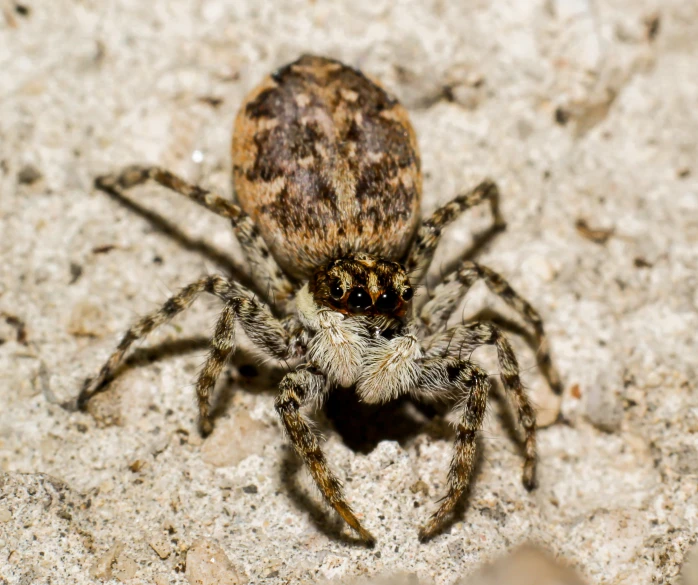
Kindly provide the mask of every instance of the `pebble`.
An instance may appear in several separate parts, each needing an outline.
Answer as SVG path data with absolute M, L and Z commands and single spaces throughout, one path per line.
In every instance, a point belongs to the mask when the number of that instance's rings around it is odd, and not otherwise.
M 139 567 L 137 563 L 125 555 L 120 554 L 113 566 L 113 576 L 120 581 L 125 582 L 135 577 Z
M 113 566 L 117 558 L 124 548 L 124 544 L 121 542 L 117 542 L 109 549 L 97 559 L 90 570 L 90 575 L 96 579 L 111 579 L 113 572 Z
M 221 547 L 214 542 L 206 539 L 201 539 L 194 542 L 187 553 L 186 566 L 186 576 L 190 585 L 239 585 L 248 581 L 242 579 Z
M 687 553 L 681 572 L 681 585 L 698 585 L 698 545 L 694 545 L 692 549 Z
M 201 450 L 203 461 L 216 467 L 226 467 L 235 466 L 248 456 L 262 453 L 265 446 L 271 441 L 279 437 L 273 428 L 260 421 L 251 418 L 247 411 L 240 411 L 229 419 L 220 421 L 214 429 L 213 433 L 205 442 Z
M 32 184 L 42 179 L 43 175 L 41 171 L 34 165 L 30 164 L 26 164 L 18 171 L 17 179 L 20 184 Z
M 164 560 L 169 556 L 171 551 L 170 546 L 167 540 L 161 535 L 154 534 L 149 537 L 147 541 L 149 545 L 156 553 L 160 558 Z
M 608 364 L 597 363 L 597 372 L 592 378 L 590 382 L 582 388 L 582 393 L 586 396 L 585 407 L 585 413 L 590 422 L 598 429 L 608 433 L 613 433 L 620 430 L 623 414 L 622 405 L 618 389 L 622 387 L 622 379 L 614 367 Z
M 8 522 L 12 519 L 12 515 L 10 511 L 8 509 L 4 508 L 0 508 L 0 522 Z
M 533 546 L 523 546 L 507 556 L 480 570 L 473 577 L 460 581 L 456 581 L 457 585 L 500 585 L 506 583 L 506 585 L 586 585 L 583 581 L 571 570 L 557 562 L 554 557 L 547 552 Z

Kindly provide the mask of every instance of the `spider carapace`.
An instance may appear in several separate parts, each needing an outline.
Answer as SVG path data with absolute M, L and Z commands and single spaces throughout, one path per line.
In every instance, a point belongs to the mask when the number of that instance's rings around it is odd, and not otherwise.
M 531 326 L 538 342 L 539 362 L 555 392 L 562 386 L 551 361 L 541 318 L 494 270 L 465 260 L 433 289 L 418 312 L 413 305 L 414 288 L 422 282 L 444 228 L 466 210 L 484 201 L 491 206 L 495 227 L 503 227 L 497 186 L 487 179 L 422 220 L 420 214 L 422 182 L 417 141 L 405 109 L 390 94 L 359 71 L 332 59 L 306 55 L 276 71 L 248 95 L 237 116 L 232 145 L 235 203 L 191 184 L 159 167 L 133 166 L 95 180 L 100 189 L 128 189 L 151 179 L 230 220 L 248 263 L 255 291 L 220 275 L 206 276 L 185 287 L 158 310 L 133 324 L 95 378 L 87 381 L 82 393 L 82 403 L 106 384 L 132 344 L 186 308 L 204 291 L 220 298 L 224 305 L 211 340 L 210 353 L 195 383 L 201 432 L 208 434 L 212 429 L 209 402 L 216 380 L 235 349 L 237 327 L 266 355 L 293 365 L 280 383 L 275 405 L 292 446 L 305 463 L 325 499 L 368 544 L 375 541 L 347 504 L 341 484 L 331 469 L 301 407 L 318 402 L 336 386 L 354 387 L 361 401 L 379 404 L 407 394 L 424 401 L 449 401 L 457 411 L 455 449 L 448 476 L 448 490 L 436 511 L 419 531 L 422 541 L 434 535 L 468 487 L 475 461 L 476 435 L 482 424 L 490 385 L 487 373 L 468 357 L 480 345 L 493 345 L 497 349 L 503 384 L 517 409 L 524 434 L 523 483 L 529 489 L 535 486 L 536 456 L 535 413 L 520 381 L 518 362 L 507 339 L 492 322 L 470 322 L 448 327 L 449 318 L 471 286 L 480 278 Z

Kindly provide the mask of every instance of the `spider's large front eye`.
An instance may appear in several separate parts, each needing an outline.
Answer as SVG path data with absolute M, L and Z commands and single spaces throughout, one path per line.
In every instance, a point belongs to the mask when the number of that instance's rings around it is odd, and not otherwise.
M 347 299 L 347 306 L 349 310 L 355 313 L 358 313 L 363 311 L 370 307 L 372 303 L 372 299 L 367 291 L 361 288 L 354 288 Z
M 329 287 L 330 295 L 334 300 L 340 300 L 344 295 L 344 290 L 339 281 L 335 280 L 330 283 Z
M 388 313 L 394 311 L 397 307 L 399 299 L 397 293 L 391 290 L 383 293 L 379 296 L 376 302 L 376 307 L 379 311 Z

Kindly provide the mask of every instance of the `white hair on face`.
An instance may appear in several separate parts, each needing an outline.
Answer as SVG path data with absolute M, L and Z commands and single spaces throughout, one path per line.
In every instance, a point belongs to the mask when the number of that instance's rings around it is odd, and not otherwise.
M 300 321 L 315 333 L 308 346 L 308 361 L 315 363 L 326 376 L 330 383 L 348 388 L 357 382 L 362 368 L 362 360 L 368 340 L 364 325 L 357 319 L 347 318 L 339 312 L 319 307 L 315 302 L 306 284 L 299 292 L 296 299 Z
M 357 387 L 358 394 L 363 401 L 369 403 L 382 403 L 390 401 L 411 390 L 416 386 L 419 380 L 421 368 L 417 362 L 422 356 L 420 345 L 416 336 L 412 334 L 408 334 L 390 340 L 380 337 L 373 339 L 365 352 L 363 368 Z

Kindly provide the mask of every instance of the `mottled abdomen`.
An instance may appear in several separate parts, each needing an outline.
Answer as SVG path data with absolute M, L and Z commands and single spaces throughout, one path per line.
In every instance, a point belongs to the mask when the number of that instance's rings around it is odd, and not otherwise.
M 421 190 L 420 160 L 415 135 L 404 108 L 392 97 L 360 72 L 334 60 L 306 55 L 279 70 L 252 91 L 242 106 L 236 120 L 232 148 L 235 187 L 239 203 L 256 221 L 267 244 L 283 268 L 298 278 L 307 278 L 315 268 L 334 258 L 354 252 L 366 252 L 397 261 L 402 259 L 419 221 Z

